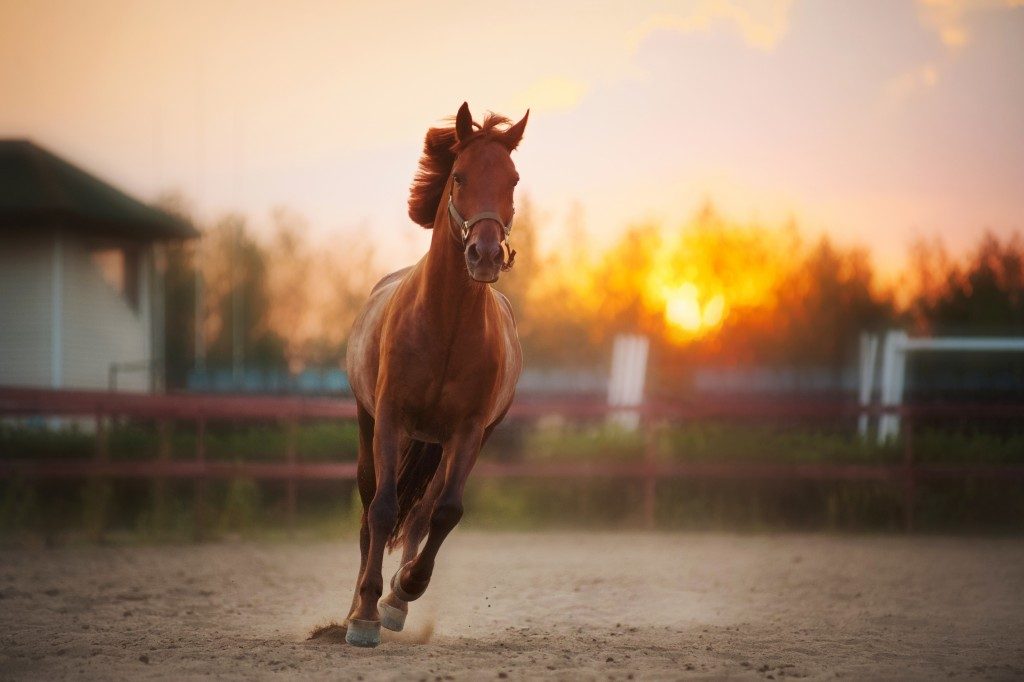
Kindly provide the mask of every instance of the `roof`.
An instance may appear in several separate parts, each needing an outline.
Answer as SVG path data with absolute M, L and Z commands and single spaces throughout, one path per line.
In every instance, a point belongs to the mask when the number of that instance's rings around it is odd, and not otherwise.
M 18 139 L 0 140 L 0 229 L 29 229 L 39 227 L 59 227 L 80 232 L 148 241 L 185 239 L 199 236 L 199 232 L 190 224 L 165 212 L 144 204 L 89 173 L 28 140 Z

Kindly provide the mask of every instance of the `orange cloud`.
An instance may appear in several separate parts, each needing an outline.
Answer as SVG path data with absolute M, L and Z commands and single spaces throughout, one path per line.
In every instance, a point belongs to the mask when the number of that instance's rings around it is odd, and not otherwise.
M 943 44 L 952 49 L 962 48 L 969 43 L 970 35 L 968 26 L 971 15 L 985 11 L 1024 7 L 1024 0 L 918 0 L 919 14 L 923 23 L 937 33 Z
M 884 94 L 885 103 L 891 105 L 897 105 L 908 98 L 935 87 L 939 80 L 939 71 L 934 64 L 929 63 L 902 73 L 889 80 L 885 85 Z
M 512 110 L 529 108 L 533 111 L 555 111 L 571 109 L 577 105 L 587 90 L 587 86 L 580 81 L 558 76 L 551 76 L 537 80 L 514 99 Z
M 772 50 L 785 34 L 788 27 L 789 13 L 794 0 L 762 0 L 742 3 L 735 0 L 704 0 L 699 2 L 690 3 L 681 11 L 653 15 L 629 33 L 628 41 L 631 48 L 635 49 L 651 34 L 662 29 L 686 33 L 708 31 L 720 24 L 734 25 L 748 45 L 765 50 Z

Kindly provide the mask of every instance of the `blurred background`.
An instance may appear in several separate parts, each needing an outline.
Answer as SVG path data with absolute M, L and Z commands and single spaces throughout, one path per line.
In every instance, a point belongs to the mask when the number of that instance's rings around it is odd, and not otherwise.
M 0 399 L 0 530 L 17 542 L 144 537 L 173 539 L 350 531 L 358 521 L 353 481 L 356 434 L 344 360 L 350 325 L 376 279 L 421 257 L 431 237 L 404 214 L 425 131 L 468 101 L 478 121 L 490 109 L 516 119 L 531 108 L 525 142 L 514 156 L 521 178 L 513 237 L 518 265 L 496 285 L 513 301 L 526 360 L 516 408 L 488 445 L 469 490 L 467 524 L 495 528 L 567 527 L 1021 532 L 1024 519 L 1024 4 L 1017 0 L 523 3 L 515 10 L 459 3 L 0 2 Z

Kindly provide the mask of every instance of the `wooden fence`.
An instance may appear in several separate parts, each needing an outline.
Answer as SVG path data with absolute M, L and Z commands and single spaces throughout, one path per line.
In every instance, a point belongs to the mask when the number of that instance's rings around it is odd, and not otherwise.
M 124 478 L 151 479 L 157 483 L 157 495 L 162 494 L 163 481 L 188 478 L 196 482 L 197 518 L 205 496 L 206 482 L 213 479 L 245 478 L 285 482 L 287 518 L 294 519 L 299 482 L 314 480 L 353 480 L 357 471 L 355 462 L 302 462 L 297 445 L 298 424 L 309 420 L 355 420 L 356 408 L 352 400 L 299 397 L 168 394 L 161 395 L 0 387 L 0 417 L 65 417 L 95 419 L 95 451 L 92 459 L 30 459 L 0 452 L 0 478 Z M 648 403 L 640 410 L 647 443 L 642 461 L 618 462 L 608 461 L 557 463 L 479 461 L 473 477 L 557 479 L 614 478 L 637 480 L 644 487 L 642 516 L 647 526 L 654 527 L 657 482 L 669 478 L 756 480 L 878 481 L 901 487 L 905 528 L 913 529 L 914 485 L 921 480 L 973 477 L 1024 480 L 1024 465 L 926 464 L 914 461 L 913 419 L 917 417 L 981 417 L 1024 418 L 1024 404 L 954 404 L 870 409 L 870 415 L 898 414 L 905 420 L 902 463 L 892 464 L 708 462 L 672 463 L 657 460 L 657 427 L 665 422 L 707 419 L 777 419 L 850 420 L 851 428 L 862 411 L 854 400 L 773 399 L 703 400 L 690 402 Z M 286 432 L 285 456 L 282 462 L 216 462 L 206 459 L 206 428 L 211 421 L 280 423 Z M 152 419 L 157 425 L 158 443 L 156 459 L 125 461 L 111 460 L 108 443 L 108 423 L 112 418 Z M 509 413 L 511 419 L 559 415 L 571 419 L 595 419 L 620 410 L 596 401 L 560 400 L 520 400 Z M 171 424 L 190 421 L 196 427 L 195 451 L 192 460 L 172 459 Z

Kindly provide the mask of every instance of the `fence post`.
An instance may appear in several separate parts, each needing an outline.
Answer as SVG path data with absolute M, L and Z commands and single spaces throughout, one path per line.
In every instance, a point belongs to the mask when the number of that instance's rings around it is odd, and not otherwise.
M 167 480 L 163 473 L 159 472 L 154 482 L 153 489 L 153 530 L 159 534 L 166 530 L 169 525 L 169 519 L 167 493 Z M 165 418 L 160 418 L 157 423 L 158 440 L 157 461 L 161 465 L 169 461 L 172 455 L 171 432 L 171 422 Z
M 870 421 L 867 411 L 870 406 L 874 390 L 874 381 L 876 370 L 879 339 L 877 334 L 862 333 L 860 339 L 859 392 L 859 403 L 861 410 L 858 419 L 858 434 L 864 440 L 868 439 Z
M 643 457 L 644 475 L 642 480 L 643 490 L 643 500 L 642 504 L 643 514 L 643 526 L 650 531 L 656 527 L 656 483 L 655 468 L 658 457 L 658 446 L 659 426 L 651 417 L 644 419 L 644 453 Z
M 909 533 L 914 530 L 914 509 L 915 487 L 914 455 L 913 451 L 914 427 L 909 411 L 904 417 L 903 491 L 904 530 Z
M 286 485 L 286 511 L 288 528 L 290 533 L 294 532 L 297 501 L 297 488 L 295 466 L 297 462 L 297 423 L 295 417 L 290 417 L 286 423 L 286 459 L 288 466 L 288 477 Z
M 92 541 L 98 543 L 102 542 L 104 534 L 109 501 L 109 480 L 100 475 L 87 480 L 87 493 L 86 514 L 87 533 Z M 94 460 L 99 470 L 109 461 L 109 441 L 108 420 L 102 411 L 96 411 L 96 434 Z
M 96 443 L 95 460 L 103 464 L 109 460 L 109 451 L 107 425 L 106 420 L 102 412 L 97 412 L 95 419 L 96 421 Z
M 204 540 L 206 533 L 206 504 L 207 474 L 205 464 L 205 438 L 206 422 L 205 417 L 201 413 L 196 419 L 196 462 L 198 466 L 197 477 L 195 483 L 194 535 L 196 540 Z

